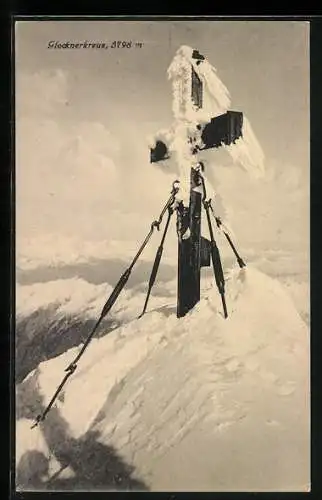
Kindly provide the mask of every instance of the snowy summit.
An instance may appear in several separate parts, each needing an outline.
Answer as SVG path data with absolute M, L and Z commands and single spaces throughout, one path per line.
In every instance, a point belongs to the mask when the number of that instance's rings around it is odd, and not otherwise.
M 251 268 L 245 268 L 231 273 L 227 280 L 227 300 L 230 316 L 228 321 L 222 318 L 220 299 L 215 288 L 209 288 L 200 303 L 184 318 L 176 319 L 174 303 L 147 313 L 141 320 L 131 321 L 102 338 L 93 340 L 70 381 L 47 417 L 36 429 L 31 430 L 32 419 L 45 407 L 59 383 L 66 367 L 76 354 L 78 348 L 72 349 L 60 356 L 42 363 L 17 387 L 17 451 L 18 479 L 27 490 L 37 478 L 39 489 L 149 489 L 155 491 L 248 491 L 306 491 L 309 481 L 309 399 L 308 330 L 280 283 Z M 106 457 L 112 450 L 114 458 L 109 464 Z

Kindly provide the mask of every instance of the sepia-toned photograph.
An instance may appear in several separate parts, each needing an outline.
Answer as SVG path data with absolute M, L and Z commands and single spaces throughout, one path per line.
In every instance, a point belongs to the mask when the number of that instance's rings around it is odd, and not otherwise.
M 311 491 L 310 462 L 310 125 L 309 22 L 297 20 L 195 19 L 16 19 L 14 26 L 15 182 L 15 396 L 15 491 L 306 492 Z

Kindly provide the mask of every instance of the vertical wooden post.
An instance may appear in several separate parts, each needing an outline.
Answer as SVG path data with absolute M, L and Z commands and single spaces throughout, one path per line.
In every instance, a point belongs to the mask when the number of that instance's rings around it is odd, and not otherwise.
M 189 227 L 189 209 L 182 205 L 181 209 L 178 213 L 178 267 L 177 290 L 177 316 L 178 318 L 182 317 L 193 307 L 190 294 L 191 286 L 191 274 L 190 261 L 191 249 L 190 238 L 184 239 L 182 237 L 184 233 Z
M 191 168 L 191 190 L 190 195 L 189 218 L 190 229 L 191 251 L 191 269 L 192 275 L 191 282 L 192 280 L 191 300 L 194 306 L 200 299 L 200 254 L 201 232 L 201 193 L 194 191 L 194 188 L 198 187 L 200 183 L 199 180 L 198 172 Z
M 178 282 L 177 317 L 179 318 L 183 316 L 194 307 L 196 303 L 200 301 L 200 266 L 201 230 L 201 193 L 193 191 L 200 183 L 198 173 L 195 169 L 191 168 L 190 181 L 190 200 L 188 208 L 182 206 L 179 216 L 179 230 L 180 234 L 178 248 Z M 203 95 L 202 88 L 202 83 L 192 66 L 191 69 L 191 100 L 196 107 L 200 109 L 202 106 Z M 191 233 L 187 239 L 183 239 L 187 228 Z M 198 52 L 193 54 L 197 57 L 201 57 Z
M 191 187 L 189 208 L 183 207 L 180 216 L 180 227 L 179 229 L 181 237 L 178 244 L 178 287 L 177 318 L 184 316 L 190 310 L 191 310 L 200 299 L 200 254 L 201 232 L 201 193 L 192 190 L 199 185 L 198 174 L 192 167 L 191 172 Z M 184 240 L 185 232 L 188 237 Z

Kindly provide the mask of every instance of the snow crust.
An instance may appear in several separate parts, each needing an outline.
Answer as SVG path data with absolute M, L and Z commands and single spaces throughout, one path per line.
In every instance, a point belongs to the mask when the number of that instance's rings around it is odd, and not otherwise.
M 309 484 L 309 341 L 308 330 L 281 284 L 252 267 L 230 272 L 226 287 L 229 319 L 223 320 L 220 297 L 214 287 L 209 288 L 200 303 L 183 319 L 176 319 L 174 306 L 148 312 L 142 319 L 129 322 L 102 338 L 93 340 L 55 406 L 39 428 L 31 430 L 27 425 L 48 402 L 64 374 L 64 370 L 79 351 L 76 347 L 54 359 L 42 363 L 17 388 L 17 438 L 18 460 L 29 450 L 39 450 L 51 463 L 49 475 L 60 466 L 51 462 L 55 458 L 46 449 L 43 438 L 50 431 L 60 441 L 59 421 L 65 422 L 69 433 L 64 444 L 68 455 L 68 440 L 78 440 L 95 431 L 101 444 L 114 447 L 126 461 L 135 467 L 136 473 L 153 491 L 244 491 L 305 491 Z

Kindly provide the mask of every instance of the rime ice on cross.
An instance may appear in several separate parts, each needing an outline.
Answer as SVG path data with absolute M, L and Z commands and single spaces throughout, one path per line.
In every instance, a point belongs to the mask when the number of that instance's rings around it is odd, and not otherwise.
M 197 145 L 201 142 L 200 134 L 197 127 L 202 118 L 200 111 L 203 103 L 202 83 L 194 67 L 204 61 L 204 57 L 189 47 L 183 45 L 177 52 L 168 69 L 168 77 L 172 82 L 172 97 L 173 95 L 172 107 L 174 118 L 174 122 L 170 130 L 169 143 L 169 149 L 179 171 L 180 189 L 177 195 L 177 200 L 183 202 L 186 207 L 189 203 L 190 191 L 190 174 L 191 168 L 195 168 L 198 164 L 193 154 Z
M 190 171 L 197 166 L 198 162 L 194 154 L 198 148 L 202 150 L 201 129 L 213 118 L 226 112 L 230 105 L 230 99 L 228 90 L 217 76 L 216 70 L 198 51 L 186 46 L 182 46 L 178 50 L 167 71 L 168 78 L 172 84 L 172 109 L 174 117 L 174 121 L 171 127 L 158 133 L 155 140 L 167 145 L 168 150 L 163 159 L 170 159 L 174 161 L 179 174 L 180 188 L 177 197 L 178 201 L 182 200 L 185 206 L 189 205 L 190 182 Z M 160 161 L 156 159 L 150 161 Z
M 198 51 L 186 46 L 182 46 L 177 51 L 168 69 L 168 77 L 171 81 L 173 98 L 172 105 L 174 121 L 169 129 L 160 131 L 153 139 L 151 146 L 151 162 L 174 160 L 180 178 L 181 188 L 177 196 L 187 206 L 189 199 L 189 171 L 198 164 L 193 151 L 217 147 L 223 147 L 231 157 L 234 163 L 237 163 L 254 176 L 261 176 L 264 171 L 264 155 L 247 118 L 240 112 L 227 111 L 230 107 L 231 102 L 228 90 L 217 75 L 216 69 Z M 211 142 L 205 147 L 208 137 Z

